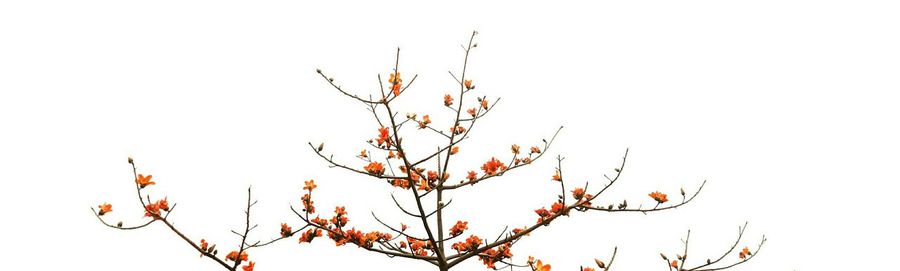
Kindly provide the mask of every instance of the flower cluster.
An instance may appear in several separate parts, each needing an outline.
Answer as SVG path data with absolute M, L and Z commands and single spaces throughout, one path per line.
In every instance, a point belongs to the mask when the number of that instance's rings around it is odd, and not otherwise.
M 477 249 L 482 244 L 482 240 L 478 237 L 474 235 L 472 235 L 465 240 L 466 241 L 462 241 L 452 244 L 451 247 L 452 249 L 456 250 L 461 253 L 467 251 L 473 251 Z
M 370 174 L 378 176 L 384 175 L 385 169 L 382 163 L 378 162 L 371 162 L 366 166 L 365 165 L 364 170 Z
M 145 217 L 152 217 L 156 219 L 157 218 L 161 215 L 161 211 L 169 212 L 169 208 L 167 199 L 162 199 L 150 204 L 145 205 Z
M 464 221 L 457 221 L 455 225 L 450 229 L 450 235 L 452 236 L 456 236 L 461 235 L 464 231 L 468 229 L 468 225 L 467 227 L 468 222 Z
M 301 197 L 301 201 L 303 205 L 303 210 L 307 213 L 315 213 L 315 208 L 314 203 L 311 198 L 311 196 L 309 193 L 305 194 Z
M 292 234 L 292 229 L 288 224 L 284 223 L 282 223 L 280 233 L 282 237 L 287 238 L 285 237 L 290 237 L 293 233 Z
M 396 96 L 400 95 L 402 80 L 400 77 L 400 72 L 395 72 L 397 73 L 391 73 L 388 82 L 392 85 L 391 87 L 392 93 Z
M 320 229 L 308 229 L 306 232 L 302 233 L 299 239 L 299 242 L 302 243 L 307 242 L 307 243 L 312 241 L 315 237 L 321 237 L 322 233 Z
M 511 248 L 511 243 L 507 242 L 499 246 L 495 249 L 489 249 L 478 255 L 479 259 L 481 259 L 484 265 L 486 265 L 488 268 L 495 269 L 495 263 L 499 262 L 512 257 Z
M 549 210 L 543 207 L 539 209 L 535 210 L 535 212 L 539 217 L 537 221 L 538 223 L 542 223 L 546 220 L 558 214 L 565 215 L 567 214 L 568 210 L 565 205 L 561 202 L 556 202 L 551 205 L 551 209 Z
M 425 256 L 429 255 L 429 251 L 433 251 L 433 247 L 432 243 L 424 240 L 415 239 L 411 237 L 407 237 L 407 241 L 409 244 L 409 248 L 411 252 L 415 255 L 421 256 Z M 401 242 L 401 248 L 405 246 L 405 242 Z
M 390 148 L 392 144 L 392 143 L 389 132 L 389 128 L 387 127 L 383 127 L 379 128 L 379 136 L 376 140 L 378 146 L 380 146 L 384 145 L 388 148 Z
M 488 161 L 482 165 L 481 169 L 483 170 L 486 175 L 494 175 L 502 172 L 506 170 L 507 169 L 506 165 L 502 162 L 493 157 Z

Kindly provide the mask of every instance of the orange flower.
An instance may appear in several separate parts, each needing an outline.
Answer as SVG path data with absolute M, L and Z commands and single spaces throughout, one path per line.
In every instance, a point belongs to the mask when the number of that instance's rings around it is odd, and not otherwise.
M 311 222 L 320 226 L 325 226 L 328 224 L 328 220 L 321 218 L 317 216 L 316 218 L 311 219 Z
M 155 182 L 151 181 L 152 177 L 152 175 L 149 175 L 145 176 L 141 174 L 138 174 L 138 176 L 136 180 L 136 183 L 142 188 L 146 187 L 146 186 L 155 184 Z
M 416 189 L 423 191 L 430 191 L 432 187 L 432 184 L 428 181 L 425 179 L 421 179 L 418 184 L 418 188 Z
M 740 253 L 739 254 L 739 258 L 743 260 L 747 258 L 750 254 L 751 256 L 751 252 L 750 252 L 748 247 L 744 247 Z
M 169 207 L 168 205 L 167 198 L 165 198 L 161 200 L 158 200 L 156 204 L 158 205 L 159 209 L 163 210 L 164 211 L 169 211 Z
M 472 83 L 473 83 L 472 80 L 465 80 L 464 83 L 464 87 L 465 85 L 466 89 L 473 89 L 474 87 Z
M 382 127 L 380 128 L 379 129 L 379 137 L 377 138 L 378 146 L 380 146 L 386 143 L 387 147 L 391 147 L 391 142 L 389 134 L 389 129 L 386 127 Z
M 145 217 L 149 217 L 158 218 L 161 212 L 161 210 L 166 211 L 170 210 L 169 209 L 167 202 L 168 201 L 164 199 L 162 200 L 158 200 L 157 202 L 148 204 L 145 207 Z
M 459 147 L 457 146 L 455 146 L 451 148 L 451 150 L 450 154 L 453 155 L 457 154 L 459 151 Z
M 112 212 L 112 205 L 107 203 L 103 203 L 105 204 L 98 205 L 99 210 L 98 214 L 102 216 L 103 215 L 107 213 Z
M 238 251 L 232 251 L 226 255 L 226 260 L 234 261 L 238 261 L 238 260 L 242 261 L 246 261 L 248 259 L 248 255 L 246 251 L 241 252 L 238 255 Z
M 385 170 L 382 163 L 376 162 L 372 162 L 363 168 L 369 173 L 375 175 L 380 176 L 384 174 Z
M 320 229 L 310 229 L 300 235 L 299 242 L 302 243 L 307 242 L 307 243 L 312 241 L 315 237 L 319 237 L 323 236 Z
M 311 179 L 307 181 L 304 181 L 304 185 L 303 190 L 307 190 L 311 192 L 311 191 L 317 187 L 313 179 Z
M 487 99 L 482 99 L 480 103 L 481 103 L 482 108 L 486 110 L 488 109 L 488 103 Z
M 493 175 L 506 170 L 507 168 L 503 163 L 495 158 L 492 157 L 489 161 L 484 164 L 481 169 L 485 172 L 486 175 Z
M 398 84 L 402 82 L 402 80 L 400 77 L 400 73 L 398 72 L 396 73 L 392 73 L 390 74 L 388 82 L 392 84 Z
M 587 267 L 585 267 L 581 270 L 584 271 L 595 271 L 595 269 L 593 268 Z
M 393 179 L 391 182 L 392 186 L 399 187 L 406 189 L 410 188 L 409 181 L 405 179 Z
M 536 146 L 532 146 L 530 149 L 532 154 L 542 153 L 541 152 L 541 150 Z
M 451 127 L 451 132 L 455 134 L 460 134 L 464 133 L 466 129 L 463 127 L 458 125 L 454 127 Z
M 394 84 L 391 88 L 394 95 L 396 96 L 400 95 L 401 87 L 401 85 L 399 84 Z
M 678 268 L 678 264 L 677 260 L 673 260 L 671 263 L 671 265 L 672 267 L 677 269 Z
M 467 177 L 468 180 L 470 181 L 474 181 L 477 177 L 477 173 L 474 171 L 469 171 Z
M 667 202 L 667 195 L 663 193 L 657 191 L 649 194 L 649 196 L 655 200 L 660 204 Z
M 396 154 L 392 151 L 389 151 L 387 158 L 389 159 L 392 158 L 397 158 Z
M 444 97 L 444 102 L 445 106 L 449 106 L 453 104 L 453 100 L 454 100 L 452 96 L 448 94 L 447 93 Z
M 200 255 L 202 257 L 204 251 L 205 253 L 208 249 L 208 243 L 204 240 L 206 239 L 201 239 L 200 243 L 200 247 L 202 251 Z
M 563 211 L 564 211 L 565 205 L 564 205 L 560 202 L 555 202 L 555 203 L 551 205 L 551 209 L 550 211 L 554 213 L 559 213 Z
M 551 270 L 551 266 L 548 264 L 544 265 L 541 260 L 537 260 L 537 262 L 535 266 L 535 271 L 549 271 Z
M 421 122 L 420 120 L 418 123 L 419 123 L 419 128 L 421 129 L 425 129 L 429 123 L 430 124 L 432 122 L 430 119 L 429 115 L 424 115 Z
M 335 215 L 331 220 L 330 222 L 339 228 L 344 226 L 348 223 L 349 219 L 347 216 L 347 213 L 344 206 L 337 206 L 335 209 Z
M 457 221 L 455 225 L 450 229 L 450 235 L 452 236 L 456 236 L 461 235 L 464 231 L 468 229 L 467 224 L 469 222 L 463 221 Z
M 367 152 L 364 148 L 360 153 L 359 157 L 363 158 L 367 158 L 368 157 Z
M 558 170 L 557 169 L 555 173 L 552 177 L 552 180 L 555 181 L 561 181 L 560 171 Z
M 482 242 L 480 238 L 474 235 L 472 235 L 464 241 L 462 241 L 455 243 L 451 246 L 451 248 L 458 251 L 458 252 L 475 250 L 476 249 L 482 244 Z
M 284 237 L 290 237 L 292 234 L 292 228 L 288 225 L 286 223 L 282 223 L 281 226 L 281 236 Z
M 307 213 L 314 213 L 315 211 L 314 202 L 312 201 L 309 193 L 302 195 L 301 200 L 304 206 L 304 211 Z
M 477 113 L 476 108 L 469 108 L 471 109 L 467 109 L 467 113 L 468 113 L 473 117 L 475 117 Z
M 520 152 L 520 146 L 515 144 L 514 143 L 511 147 L 511 150 L 513 154 L 519 154 Z
M 251 261 L 247 263 L 249 264 L 242 267 L 244 271 L 253 271 L 255 264 L 255 262 Z
M 585 190 L 582 188 L 577 188 L 572 191 L 573 195 L 573 199 L 574 198 L 577 200 L 579 200 L 583 198 L 585 194 Z

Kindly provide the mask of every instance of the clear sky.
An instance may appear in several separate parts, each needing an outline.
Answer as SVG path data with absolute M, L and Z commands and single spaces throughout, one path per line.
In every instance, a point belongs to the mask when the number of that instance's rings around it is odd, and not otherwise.
M 215 263 L 204 259 L 161 225 L 125 232 L 102 227 L 88 209 L 106 201 L 115 205 L 109 219 L 129 224 L 143 221 L 126 159 L 133 155 L 141 172 L 153 175 L 158 184 L 147 191 L 179 205 L 170 218 L 192 238 L 211 240 L 228 250 L 237 240 L 230 230 L 242 227 L 246 188 L 252 184 L 257 200 L 252 219 L 260 225 L 252 237 L 264 240 L 277 235 L 280 222 L 299 224 L 287 207 L 298 206 L 304 179 L 318 181 L 316 204 L 325 215 L 337 205 L 346 205 L 354 227 L 380 231 L 370 212 L 395 223 L 414 224 L 394 207 L 389 195 L 397 190 L 367 178 L 329 167 L 305 144 L 324 142 L 335 158 L 362 167 L 355 156 L 378 131 L 365 107 L 336 92 L 314 72 L 319 67 L 348 90 L 361 95 L 377 93 L 376 74 L 389 74 L 397 46 L 402 48 L 400 67 L 405 78 L 418 74 L 415 85 L 397 101 L 398 111 L 431 115 L 436 127 L 450 127 L 451 112 L 442 107 L 442 97 L 455 87 L 447 71 L 458 71 L 462 61 L 461 47 L 473 29 L 480 32 L 468 71 L 480 95 L 503 100 L 474 130 L 451 174 L 461 176 L 493 156 L 507 157 L 510 143 L 531 147 L 565 125 L 550 154 L 565 156 L 565 177 L 573 183 L 600 183 L 617 165 L 626 148 L 631 149 L 623 178 L 600 203 L 652 204 L 648 192 L 660 190 L 677 199 L 679 187 L 691 191 L 707 179 L 707 186 L 694 203 L 674 211 L 646 214 L 577 213 L 540 230 L 513 247 L 518 263 L 530 255 L 552 262 L 555 270 L 572 270 L 619 249 L 615 270 L 661 270 L 659 253 L 675 254 L 686 231 L 692 229 L 692 258 L 714 257 L 731 243 L 740 224 L 750 221 L 744 245 L 753 246 L 764 233 L 770 239 L 757 258 L 737 270 L 876 270 L 895 265 L 898 222 L 893 214 L 900 165 L 898 75 L 900 71 L 900 5 L 891 1 L 646 1 L 534 4 L 524 1 L 486 3 L 482 1 L 430 2 L 238 1 L 3 1 L 0 5 L 0 171 L 5 268 L 33 270 L 79 269 L 106 270 L 217 270 Z M 472 233 L 491 237 L 507 225 L 515 227 L 535 221 L 533 210 L 553 202 L 559 188 L 550 181 L 556 162 L 546 158 L 527 168 L 453 194 L 448 219 L 468 220 Z M 350 246 L 336 247 L 325 238 L 301 246 L 293 239 L 253 252 L 257 270 L 298 270 L 421 269 L 426 264 L 372 254 Z M 436 146 L 425 132 L 409 130 L 407 135 L 422 152 Z M 474 259 L 459 270 L 485 270 Z

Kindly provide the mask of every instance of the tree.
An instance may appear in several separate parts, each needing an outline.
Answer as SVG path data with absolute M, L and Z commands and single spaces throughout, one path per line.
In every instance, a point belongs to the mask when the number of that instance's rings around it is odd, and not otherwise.
M 547 179 L 559 185 L 559 194 L 549 206 L 534 210 L 537 217 L 533 224 L 513 229 L 503 228 L 498 236 L 491 239 L 468 233 L 468 221 L 446 221 L 443 211 L 451 205 L 452 200 L 445 201 L 445 192 L 470 189 L 477 184 L 500 177 L 506 173 L 535 163 L 546 154 L 562 128 L 557 129 L 550 139 L 529 147 L 511 144 L 509 157 L 502 160 L 495 157 L 488 159 L 479 170 L 471 170 L 461 176 L 449 173 L 449 166 L 460 154 L 461 147 L 479 119 L 486 117 L 499 102 L 499 98 L 492 100 L 483 95 L 472 97 L 477 88 L 466 72 L 470 54 L 478 45 L 474 42 L 477 32 L 473 32 L 464 50 L 463 65 L 458 75 L 451 72 L 459 92 L 443 96 L 443 107 L 449 109 L 452 121 L 448 130 L 434 127 L 429 116 L 410 113 L 403 118 L 392 105 L 415 82 L 417 75 L 404 84 L 399 68 L 399 47 L 392 71 L 385 82 L 379 74 L 380 96 L 362 97 L 344 89 L 322 71 L 316 70 L 326 82 L 340 93 L 366 106 L 379 128 L 375 137 L 366 140 L 367 146 L 356 157 L 362 161 L 361 167 L 340 161 L 325 152 L 325 144 L 308 143 L 314 153 L 330 165 L 372 178 L 402 191 L 415 202 L 415 206 L 405 206 L 391 193 L 395 206 L 415 222 L 412 227 L 404 223 L 388 223 L 371 213 L 385 231 L 363 231 L 349 226 L 349 215 L 345 207 L 337 206 L 330 218 L 324 218 L 315 208 L 313 193 L 317 186 L 314 180 L 305 181 L 301 200 L 302 208 L 290 207 L 303 226 L 295 230 L 286 223 L 282 223 L 280 236 L 268 242 L 248 244 L 246 235 L 256 226 L 250 226 L 249 211 L 252 206 L 249 189 L 244 233 L 234 231 L 242 240 L 238 247 L 223 260 L 202 240 L 199 246 L 183 235 L 167 221 L 159 203 L 144 202 L 140 189 L 153 182 L 134 171 L 139 199 L 152 220 L 140 226 L 128 228 L 109 225 L 101 217 L 109 205 L 101 205 L 95 214 L 107 226 L 124 229 L 140 228 L 159 220 L 200 252 L 230 270 L 235 270 L 242 261 L 247 261 L 246 250 L 265 245 L 296 235 L 302 244 L 326 235 L 338 245 L 353 244 L 365 250 L 389 256 L 427 262 L 442 270 L 449 270 L 468 259 L 477 258 L 489 269 L 524 267 L 544 271 L 551 269 L 548 264 L 530 257 L 523 264 L 513 262 L 513 246 L 532 232 L 550 226 L 554 220 L 577 213 L 598 212 L 631 212 L 648 213 L 678 208 L 694 200 L 705 185 L 705 181 L 693 192 L 680 191 L 681 201 L 669 201 L 668 194 L 657 191 L 648 194 L 649 207 L 630 207 L 628 202 L 601 198 L 621 177 L 629 153 L 626 148 L 620 165 L 609 175 L 603 175 L 605 182 L 592 186 L 588 183 L 568 191 L 563 172 L 563 156 L 557 156 L 555 172 Z M 669 270 L 722 270 L 744 263 L 755 256 L 766 241 L 764 236 L 752 252 L 747 246 L 739 249 L 747 224 L 739 228 L 737 241 L 721 256 L 692 267 L 687 264 L 690 230 L 683 240 L 684 250 L 672 257 L 660 254 Z M 410 157 L 401 133 L 429 133 L 447 142 L 419 157 Z M 614 249 L 608 261 L 595 259 L 594 265 L 601 270 L 610 270 L 618 249 Z M 254 262 L 250 262 L 244 270 L 252 270 Z M 594 267 L 581 267 L 586 271 Z

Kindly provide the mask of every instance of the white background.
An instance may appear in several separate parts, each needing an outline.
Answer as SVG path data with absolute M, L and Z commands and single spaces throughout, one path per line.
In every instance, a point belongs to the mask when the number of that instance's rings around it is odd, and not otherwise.
M 88 208 L 107 201 L 115 205 L 108 219 L 130 223 L 142 221 L 126 157 L 134 156 L 141 171 L 160 183 L 147 191 L 179 204 L 171 219 L 191 237 L 212 240 L 225 251 L 238 241 L 228 230 L 241 228 L 246 189 L 251 183 L 259 203 L 253 213 L 259 240 L 275 236 L 280 222 L 295 224 L 287 204 L 298 204 L 303 180 L 314 178 L 319 184 L 315 201 L 326 216 L 336 204 L 347 205 L 354 227 L 379 231 L 369 211 L 395 223 L 415 224 L 394 208 L 388 195 L 393 189 L 371 179 L 328 167 L 305 144 L 326 141 L 326 150 L 340 160 L 362 167 L 353 157 L 378 128 L 362 105 L 336 93 L 314 71 L 321 68 L 354 93 L 376 93 L 376 75 L 390 72 L 396 46 L 402 47 L 401 70 L 405 78 L 420 74 L 414 86 L 396 102 L 399 111 L 431 115 L 437 127 L 449 127 L 450 113 L 441 106 L 441 97 L 455 87 L 446 70 L 459 70 L 463 44 L 473 29 L 480 32 L 469 75 L 475 80 L 478 94 L 503 100 L 472 134 L 452 172 L 458 178 L 492 156 L 507 157 L 509 144 L 532 145 L 566 125 L 550 155 L 566 155 L 565 177 L 572 182 L 592 181 L 597 186 L 617 164 L 626 147 L 632 149 L 623 179 L 603 200 L 651 204 L 647 192 L 661 190 L 675 199 L 680 186 L 690 191 L 707 179 L 709 183 L 695 203 L 673 211 L 649 214 L 578 213 L 537 231 L 514 248 L 517 262 L 530 254 L 553 263 L 554 269 L 570 270 L 607 256 L 618 245 L 617 270 L 661 270 L 660 252 L 680 252 L 680 238 L 691 228 L 694 264 L 725 249 L 735 237 L 737 226 L 750 221 L 745 244 L 751 246 L 765 233 L 770 240 L 758 257 L 738 270 L 874 270 L 895 266 L 898 222 L 895 210 L 900 147 L 897 121 L 900 9 L 891 1 L 637 1 L 570 4 L 378 2 L 334 3 L 330 1 L 245 3 L 236 1 L 5 1 L 0 4 L 0 168 L 4 269 L 181 270 L 215 270 L 220 267 L 202 258 L 160 224 L 136 231 L 119 231 L 100 226 Z M 559 188 L 549 181 L 555 165 L 551 157 L 532 166 L 455 194 L 447 219 L 469 219 L 472 233 L 492 237 L 505 225 L 520 226 L 535 220 L 533 209 L 551 204 Z M 296 270 L 421 269 L 429 265 L 376 255 L 321 239 L 309 245 L 290 240 L 250 253 L 259 270 Z M 404 133 L 423 152 L 436 146 L 424 132 L 409 130 Z M 475 259 L 459 269 L 484 270 Z

